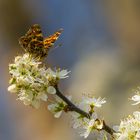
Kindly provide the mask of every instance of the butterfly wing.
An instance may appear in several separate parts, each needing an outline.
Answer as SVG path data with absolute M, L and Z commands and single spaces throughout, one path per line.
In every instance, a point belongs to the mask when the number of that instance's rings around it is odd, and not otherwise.
M 48 37 L 44 39 L 44 48 L 48 50 L 53 46 L 55 42 L 61 34 L 63 30 L 64 29 L 59 29 L 59 30 L 52 35 L 51 35 Z
M 31 54 L 36 55 L 34 56 L 39 56 L 41 57 L 45 55 L 44 53 L 46 53 L 42 50 L 44 50 L 43 37 L 41 29 L 39 25 L 37 24 L 35 24 L 32 26 L 31 27 L 25 35 L 26 36 L 22 36 L 19 40 L 20 45 L 22 46 L 25 51 L 30 53 Z
M 43 37 L 41 29 L 39 25 L 37 24 L 35 24 L 32 26 L 31 27 L 26 34 L 19 39 L 19 43 L 23 48 L 25 51 L 35 56 L 35 57 L 39 57 L 40 58 L 44 57 L 48 54 L 49 48 L 51 48 L 54 44 L 54 43 L 58 38 L 63 30 L 64 29 L 61 29 L 56 32 L 52 35 L 48 37 L 45 39 L 43 39 Z

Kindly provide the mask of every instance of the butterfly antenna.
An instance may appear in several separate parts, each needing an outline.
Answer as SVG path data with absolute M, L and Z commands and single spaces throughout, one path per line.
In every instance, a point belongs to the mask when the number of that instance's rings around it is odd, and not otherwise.
M 62 44 L 57 44 L 59 45 L 52 47 L 54 48 L 51 48 L 49 52 L 53 51 L 58 48 L 62 46 Z

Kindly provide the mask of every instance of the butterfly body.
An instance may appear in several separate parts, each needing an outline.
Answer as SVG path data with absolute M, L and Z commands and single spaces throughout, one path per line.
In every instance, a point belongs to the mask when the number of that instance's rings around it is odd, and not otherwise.
M 42 58 L 46 56 L 47 56 L 49 49 L 53 46 L 55 42 L 58 38 L 60 35 L 62 31 L 62 29 L 59 30 L 52 35 L 44 39 L 43 36 L 40 26 L 37 24 L 35 24 L 32 26 L 31 27 L 26 34 L 19 39 L 19 43 L 23 48 L 25 51 L 36 57 Z

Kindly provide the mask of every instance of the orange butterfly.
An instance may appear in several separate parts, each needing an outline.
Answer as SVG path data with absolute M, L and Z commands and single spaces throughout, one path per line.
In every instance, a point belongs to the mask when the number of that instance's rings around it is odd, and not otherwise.
M 52 35 L 51 35 L 48 37 L 44 39 L 43 36 L 40 26 L 37 24 L 35 24 L 32 26 L 31 27 L 26 34 L 19 39 L 19 43 L 23 48 L 25 51 L 31 54 L 36 57 L 42 58 L 46 56 L 47 56 L 49 49 L 54 46 L 55 41 L 57 40 L 63 30 L 64 29 L 60 29 Z

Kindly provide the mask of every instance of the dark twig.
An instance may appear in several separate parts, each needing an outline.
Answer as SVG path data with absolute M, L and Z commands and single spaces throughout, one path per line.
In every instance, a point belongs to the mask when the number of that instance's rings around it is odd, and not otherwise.
M 104 120 L 103 122 L 103 126 L 102 130 L 104 130 L 110 134 L 111 134 L 112 136 L 115 131 L 107 125 L 106 124 Z
M 67 103 L 69 111 L 74 111 L 80 114 L 89 119 L 90 119 L 91 115 L 88 113 L 82 110 L 76 106 L 67 98 L 62 94 L 58 88 L 58 86 L 55 86 L 56 90 L 56 95 L 61 98 L 61 99 Z M 111 135 L 113 135 L 113 134 L 115 131 L 106 124 L 104 120 L 103 122 L 103 126 L 102 130 L 104 130 Z
M 54 88 L 56 88 L 56 92 L 57 96 L 59 96 L 62 100 L 66 102 L 70 111 L 74 111 L 82 115 L 87 118 L 90 118 L 90 114 L 87 113 L 76 106 L 67 98 L 60 92 L 57 86 Z

